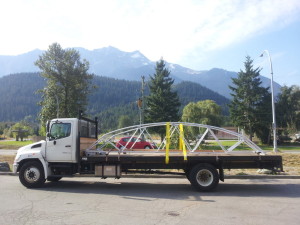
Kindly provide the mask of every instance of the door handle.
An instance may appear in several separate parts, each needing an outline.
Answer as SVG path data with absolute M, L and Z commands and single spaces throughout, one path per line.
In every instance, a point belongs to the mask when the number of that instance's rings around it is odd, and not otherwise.
M 64 147 L 71 147 L 71 145 L 67 145 Z

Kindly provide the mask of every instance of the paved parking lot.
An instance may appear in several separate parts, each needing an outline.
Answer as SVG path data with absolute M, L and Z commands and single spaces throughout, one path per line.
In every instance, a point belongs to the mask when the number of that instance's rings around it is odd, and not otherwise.
M 195 224 L 216 225 L 237 224 L 274 225 L 278 224 L 293 225 L 299 224 L 300 217 L 299 213 L 300 203 L 300 179 L 281 180 L 277 179 L 259 180 L 238 180 L 230 179 L 220 184 L 216 191 L 208 193 L 195 192 L 186 179 L 172 178 L 123 178 L 119 180 L 110 179 L 104 180 L 96 178 L 65 178 L 56 183 L 47 182 L 42 189 L 27 189 L 20 184 L 17 176 L 0 175 L 0 225 L 6 225 L 10 224 L 17 225 L 33 225 L 37 224 L 44 225 L 71 225 L 126 224 L 130 225 L 139 224 L 176 224 L 180 225 Z

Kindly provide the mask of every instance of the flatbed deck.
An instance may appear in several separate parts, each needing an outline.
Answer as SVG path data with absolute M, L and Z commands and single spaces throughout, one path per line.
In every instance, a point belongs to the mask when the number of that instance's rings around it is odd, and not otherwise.
M 112 164 L 119 163 L 122 165 L 122 169 L 183 169 L 190 168 L 200 162 L 203 163 L 209 163 L 214 165 L 218 168 L 222 167 L 224 169 L 250 169 L 248 168 L 267 169 L 282 171 L 282 157 L 279 155 L 267 155 L 259 154 L 249 151 L 226 152 L 222 151 L 210 152 L 205 151 L 187 152 L 187 160 L 184 160 L 183 154 L 179 150 L 171 151 L 169 153 L 169 163 L 165 163 L 166 155 L 165 151 L 133 150 L 120 153 L 116 150 L 108 152 L 102 152 L 102 154 L 97 154 L 81 158 L 84 161 L 102 164 Z

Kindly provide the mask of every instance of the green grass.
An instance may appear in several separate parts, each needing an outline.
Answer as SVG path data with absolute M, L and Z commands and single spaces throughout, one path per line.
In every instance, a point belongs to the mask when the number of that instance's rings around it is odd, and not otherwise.
M 31 141 L 0 141 L 0 149 L 17 149 L 21 147 L 26 145 L 34 143 Z
M 298 147 L 296 143 L 295 146 L 285 145 L 279 145 L 278 148 L 279 151 L 294 150 L 292 151 L 299 150 L 300 152 L 300 144 Z M 206 149 L 213 149 L 217 150 L 221 149 L 216 141 L 211 141 L 213 142 L 210 142 L 201 148 Z M 236 143 L 238 141 L 220 141 L 222 145 L 228 148 Z M 244 144 L 240 144 L 235 150 L 251 150 L 249 147 Z M 257 145 L 263 150 L 273 150 L 273 146 L 267 145 Z
M 295 147 L 291 146 L 280 146 L 277 148 L 281 151 L 282 149 L 282 151 L 289 150 L 297 151 L 298 149 L 300 152 L 300 146 L 293 146 Z M 273 147 L 270 147 L 270 150 L 273 150 Z

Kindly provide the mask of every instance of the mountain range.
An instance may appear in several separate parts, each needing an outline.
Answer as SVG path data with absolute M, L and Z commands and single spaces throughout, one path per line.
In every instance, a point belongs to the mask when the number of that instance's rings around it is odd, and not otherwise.
M 142 75 L 146 77 L 146 79 L 155 72 L 155 62 L 149 60 L 140 51 L 125 52 L 111 46 L 93 50 L 89 50 L 82 48 L 74 48 L 80 52 L 81 57 L 90 62 L 90 68 L 89 72 L 98 75 L 118 79 L 122 79 L 132 81 L 140 81 Z M 176 83 L 180 83 L 182 81 L 189 81 L 197 83 L 222 95 L 227 98 L 231 98 L 229 86 L 232 82 L 231 78 L 237 78 L 237 72 L 232 72 L 222 69 L 214 68 L 210 70 L 196 71 L 176 64 L 168 63 L 167 61 L 166 65 L 171 72 L 171 76 L 174 78 Z M 44 51 L 36 49 L 27 53 L 14 56 L 0 56 L 0 77 L 11 74 L 33 72 L 37 72 L 40 70 L 33 64 Z M 262 86 L 266 87 L 270 85 L 270 79 L 261 76 Z M 281 87 L 278 83 L 274 83 L 274 89 L 275 93 L 279 93 Z

